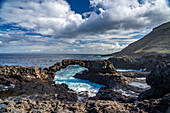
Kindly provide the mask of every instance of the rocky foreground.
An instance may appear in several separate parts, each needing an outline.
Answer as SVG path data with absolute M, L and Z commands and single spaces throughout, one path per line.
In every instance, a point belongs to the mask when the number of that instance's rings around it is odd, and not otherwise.
M 120 112 L 124 113 L 137 112 L 135 113 L 142 112 L 161 113 L 170 112 L 170 92 L 170 65 L 169 60 L 160 58 L 160 60 L 156 57 L 151 56 L 154 58 L 149 57 L 150 59 L 145 58 L 145 60 L 141 59 L 135 59 L 124 57 L 120 60 L 122 58 L 114 58 L 107 60 L 63 60 L 62 62 L 58 62 L 52 66 L 48 68 L 43 69 L 34 67 L 10 66 L 0 66 L 0 112 L 17 112 L 15 113 L 24 112 L 47 112 L 80 113 L 84 113 L 88 112 L 93 113 L 109 113 Z M 68 87 L 66 84 L 54 84 L 53 80 L 56 72 L 63 68 L 65 68 L 69 65 L 80 65 L 89 69 L 76 74 L 75 77 L 88 80 L 94 82 L 105 85 L 107 87 L 102 87 L 94 97 L 90 97 L 87 92 L 77 92 L 70 89 Z M 151 58 L 152 60 L 151 66 L 146 69 L 152 72 L 117 72 L 115 67 L 123 67 L 122 62 L 127 66 L 136 68 L 137 67 L 145 67 L 145 65 L 140 65 L 146 61 L 150 61 Z M 138 82 L 145 83 L 145 80 L 140 78 L 146 78 L 146 83 L 151 86 L 147 88 L 137 87 L 129 84 L 133 82 Z M 157 58 L 157 60 L 153 59 Z

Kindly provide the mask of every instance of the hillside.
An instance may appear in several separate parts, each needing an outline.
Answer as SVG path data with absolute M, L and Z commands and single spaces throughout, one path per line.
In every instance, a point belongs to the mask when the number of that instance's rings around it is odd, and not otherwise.
M 152 32 L 151 32 L 139 40 L 135 42 L 130 44 L 130 45 L 119 52 L 111 54 L 109 55 L 137 55 L 154 54 L 165 54 L 170 53 L 170 22 L 166 22 L 168 23 L 165 23 L 153 29 Z

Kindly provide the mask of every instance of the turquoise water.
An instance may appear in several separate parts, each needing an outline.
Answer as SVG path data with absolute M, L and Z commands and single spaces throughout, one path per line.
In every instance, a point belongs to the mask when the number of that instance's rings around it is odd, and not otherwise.
M 18 66 L 39 67 L 43 68 L 51 66 L 57 62 L 60 62 L 65 59 L 73 59 L 88 60 L 107 59 L 110 57 L 101 57 L 96 55 L 90 54 L 51 54 L 0 54 L 0 65 L 13 65 Z M 77 73 L 81 71 L 86 70 L 86 68 L 76 65 L 74 66 L 68 66 L 68 67 L 57 72 L 54 80 L 56 83 L 57 84 L 66 83 L 69 87 L 70 88 L 78 92 L 83 91 L 88 91 L 92 94 L 89 95 L 91 95 L 95 94 L 102 85 L 90 82 L 87 80 L 83 80 L 72 77 Z
M 80 65 L 71 65 L 67 67 L 64 69 L 59 70 L 61 71 L 56 72 L 56 75 L 54 80 L 56 83 L 57 84 L 66 83 L 69 87 L 70 88 L 78 92 L 84 91 L 88 91 L 92 94 L 98 93 L 97 92 L 103 85 L 98 84 L 90 82 L 91 81 L 86 80 L 78 79 L 74 77 L 73 76 L 77 73 L 84 70 L 87 70 L 87 68 L 79 66 Z

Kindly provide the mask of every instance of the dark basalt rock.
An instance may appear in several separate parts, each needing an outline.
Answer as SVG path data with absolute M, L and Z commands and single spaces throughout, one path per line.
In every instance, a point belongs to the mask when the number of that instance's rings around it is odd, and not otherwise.
M 49 95 L 39 95 L 35 97 L 36 96 L 30 95 L 29 97 L 27 96 L 11 97 L 4 100 L 1 100 L 0 98 L 0 103 L 1 107 L 0 112 L 52 112 L 56 113 L 60 112 L 69 113 L 170 113 L 168 112 L 168 108 L 170 105 L 170 94 L 166 95 L 163 98 L 159 99 L 154 99 L 141 101 L 137 101 L 132 103 L 124 103 L 116 101 L 106 100 L 86 101 L 82 103 L 80 102 L 62 102 L 58 100 L 50 98 Z
M 146 56 L 147 55 L 140 57 L 132 57 L 128 56 L 116 57 L 109 58 L 109 61 L 112 62 L 115 67 L 115 68 L 120 69 L 136 69 L 134 70 L 146 69 L 148 71 L 152 71 L 158 63 L 159 62 L 166 62 L 170 61 L 170 55 L 148 55 Z
M 72 93 L 66 92 L 68 93 L 60 93 L 57 95 L 57 99 L 61 100 L 62 101 L 70 101 L 74 102 L 78 100 L 78 97 L 76 93 Z
M 31 67 L 15 66 L 0 66 L 0 78 L 1 82 L 0 83 L 2 84 L 6 84 L 10 82 L 14 84 L 18 84 L 16 83 L 18 82 L 22 79 L 23 81 L 23 79 L 28 80 L 32 80 L 36 79 L 43 80 L 47 80 L 51 81 L 55 78 L 53 78 L 49 75 L 45 74 L 45 72 L 40 68 L 35 67 Z
M 92 72 L 88 70 L 84 70 L 86 71 L 83 71 L 73 76 L 80 79 L 90 80 L 89 81 L 97 83 L 108 86 L 109 87 L 116 87 L 116 85 L 122 84 L 126 83 L 126 79 L 122 76 L 117 73 L 107 72 L 108 73 L 97 72 L 93 72 L 92 70 Z
M 60 93 L 66 93 L 70 90 L 66 84 L 56 85 L 54 84 L 52 80 L 54 79 L 53 76 L 47 74 L 40 68 L 32 67 L 14 66 L 0 66 L 0 85 L 7 86 L 14 85 L 13 89 L 12 87 L 9 87 L 8 90 L 10 91 L 1 91 L 1 93 L 0 97 L 13 96 L 13 95 L 30 94 L 50 94 L 54 95 Z M 12 93 L 9 93 L 10 92 Z
M 168 94 L 162 97 L 163 98 L 156 99 L 152 99 L 140 101 L 137 101 L 133 106 L 132 108 L 131 106 L 131 112 L 133 111 L 138 112 L 142 110 L 143 112 L 156 113 L 169 113 L 170 99 L 170 94 Z
M 120 74 L 126 77 L 135 78 L 142 78 L 146 77 L 151 73 L 149 72 L 134 71 L 119 71 Z
M 60 70 L 61 69 L 65 68 L 70 65 L 80 65 L 80 66 L 88 68 L 88 70 L 96 72 L 109 72 L 111 71 L 116 73 L 116 70 L 111 62 L 107 60 L 63 60 L 62 62 L 58 62 L 52 66 L 48 68 L 44 68 L 44 71 L 48 74 L 52 74 Z
M 156 67 L 149 75 L 149 76 L 146 77 L 146 81 L 148 85 L 151 85 L 151 87 L 160 88 L 158 87 L 163 88 L 170 89 L 170 63 L 160 62 L 162 63 L 159 63 Z
M 130 101 L 131 100 L 133 99 L 131 97 L 131 99 L 125 96 L 121 95 L 123 94 L 115 91 L 113 90 L 115 89 L 107 87 L 103 87 L 101 88 L 100 89 L 94 98 L 94 99 L 99 100 L 109 100 L 116 101 L 125 102 L 125 103 Z
M 111 62 L 112 62 L 116 69 L 136 69 L 137 70 L 142 69 L 140 63 L 135 59 L 131 57 L 125 56 L 123 57 L 114 57 L 107 59 Z
M 151 86 L 151 89 L 148 90 L 140 94 L 139 99 L 140 100 L 154 98 L 159 98 L 165 95 L 166 94 L 170 93 L 170 63 L 160 62 L 162 63 L 159 63 L 156 67 L 146 78 L 146 80 L 147 84 Z
M 109 86 L 113 86 L 117 84 L 118 83 L 123 83 L 125 82 L 124 78 L 120 75 L 119 75 L 111 62 L 107 60 L 63 60 L 62 62 L 58 62 L 52 66 L 48 68 L 43 69 L 34 67 L 13 66 L 0 66 L 0 78 L 1 82 L 0 83 L 3 85 L 7 85 L 14 84 L 16 88 L 11 89 L 13 92 L 21 94 L 31 94 L 36 93 L 41 94 L 48 93 L 46 94 L 53 93 L 51 94 L 60 93 L 66 93 L 69 89 L 67 85 L 65 84 L 58 85 L 54 85 L 52 81 L 54 78 L 56 71 L 61 70 L 59 69 L 65 68 L 69 65 L 79 65 L 88 68 L 88 71 L 85 71 L 86 76 L 82 76 L 78 78 L 89 80 L 91 81 Z
M 12 91 L 16 93 L 27 94 L 54 94 L 52 95 L 59 93 L 64 92 L 64 93 L 68 91 L 69 89 L 66 88 L 61 85 L 56 85 L 58 86 L 54 85 L 50 84 L 52 83 L 38 81 L 34 80 L 27 82 L 21 82 L 20 85 L 15 85 L 17 86 L 13 89 L 11 89 Z
M 58 71 L 63 68 L 65 68 L 69 65 L 80 65 L 80 66 L 88 68 L 89 69 L 82 72 L 78 73 L 73 77 L 75 77 L 81 79 L 89 80 L 89 81 L 101 84 L 106 85 L 110 87 L 116 85 L 118 83 L 125 83 L 125 78 L 118 73 L 113 65 L 110 61 L 106 60 L 63 60 L 62 62 L 58 62 L 52 66 L 48 68 L 45 68 L 44 71 L 46 71 L 47 74 L 54 73 L 57 71 Z

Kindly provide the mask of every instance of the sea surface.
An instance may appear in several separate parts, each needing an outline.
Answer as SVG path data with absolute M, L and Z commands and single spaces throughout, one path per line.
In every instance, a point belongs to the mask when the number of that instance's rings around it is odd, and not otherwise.
M 101 57 L 97 55 L 91 54 L 0 54 L 0 65 L 6 65 L 13 66 L 11 65 L 19 66 L 23 66 L 34 67 L 43 68 L 51 66 L 57 62 L 60 62 L 65 59 L 71 59 L 88 60 L 104 59 L 108 59 L 110 57 Z
M 107 59 L 110 57 L 101 57 L 97 55 L 89 54 L 0 54 L 0 65 L 6 65 L 13 66 L 11 65 L 18 66 L 23 66 L 34 67 L 43 68 L 51 66 L 57 62 L 60 62 L 65 59 L 73 59 L 88 60 Z M 72 89 L 79 92 L 82 91 L 89 91 L 89 94 L 93 95 L 94 94 L 98 91 L 99 88 L 103 86 L 95 83 L 90 82 L 87 80 L 83 80 L 72 77 L 77 73 L 81 71 L 85 70 L 87 69 L 78 65 L 70 65 L 70 66 L 57 72 L 54 81 L 58 84 L 65 83 Z

